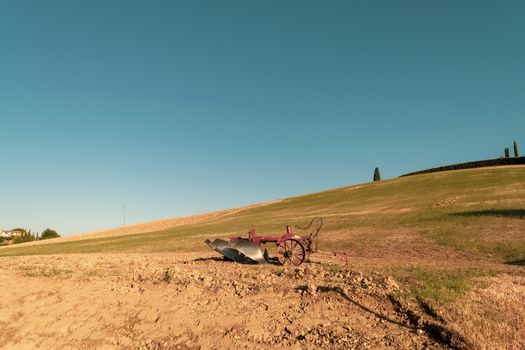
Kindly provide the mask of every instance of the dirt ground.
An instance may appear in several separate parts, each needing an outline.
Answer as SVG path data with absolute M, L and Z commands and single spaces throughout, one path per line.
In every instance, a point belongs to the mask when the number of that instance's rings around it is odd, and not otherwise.
M 99 254 L 0 258 L 0 311 L 0 348 L 5 349 L 273 349 L 451 349 L 458 340 L 439 321 L 428 316 L 416 305 L 399 297 L 402 287 L 392 277 L 371 273 L 362 273 L 331 259 L 314 259 L 298 268 L 288 268 L 272 265 L 243 265 L 224 261 L 212 252 L 208 254 Z

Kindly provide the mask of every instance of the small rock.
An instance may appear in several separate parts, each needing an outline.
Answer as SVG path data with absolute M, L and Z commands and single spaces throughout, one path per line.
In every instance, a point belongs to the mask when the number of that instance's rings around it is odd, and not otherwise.
M 212 281 L 213 281 L 211 277 L 207 276 L 203 278 L 203 284 L 206 288 L 210 288 L 212 285 Z
M 314 295 L 317 293 L 317 286 L 314 284 L 310 284 L 307 286 L 307 290 L 309 294 Z

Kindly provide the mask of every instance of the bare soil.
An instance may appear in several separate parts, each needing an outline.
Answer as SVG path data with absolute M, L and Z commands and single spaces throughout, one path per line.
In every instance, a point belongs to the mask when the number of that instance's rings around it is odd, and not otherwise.
M 329 258 L 315 259 L 297 268 L 268 265 L 242 265 L 224 261 L 212 252 L 208 254 L 98 254 L 1 258 L 0 283 L 2 291 L 0 295 L 0 349 L 92 349 L 276 349 L 441 349 L 453 347 L 462 342 L 439 321 L 428 316 L 417 306 L 401 298 L 402 287 L 392 277 L 373 273 L 363 273 Z

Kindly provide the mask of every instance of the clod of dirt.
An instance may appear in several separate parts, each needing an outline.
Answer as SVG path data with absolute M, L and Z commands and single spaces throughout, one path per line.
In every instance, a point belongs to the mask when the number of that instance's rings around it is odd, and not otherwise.
M 307 291 L 310 295 L 315 296 L 317 293 L 317 286 L 314 284 L 309 284 L 307 287 Z
M 390 291 L 395 292 L 393 291 L 398 291 L 400 288 L 398 284 L 392 276 L 387 276 L 383 281 L 386 288 Z

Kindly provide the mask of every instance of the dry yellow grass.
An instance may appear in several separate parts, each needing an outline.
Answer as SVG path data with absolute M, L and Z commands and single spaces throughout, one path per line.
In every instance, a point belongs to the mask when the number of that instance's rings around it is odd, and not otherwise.
M 45 240 L 25 243 L 16 246 L 25 246 L 49 244 L 54 243 L 78 241 L 82 240 L 112 237 L 157 232 L 178 227 L 189 225 L 195 225 L 230 216 L 242 211 L 273 204 L 279 202 L 279 200 L 273 201 L 224 210 L 194 215 L 176 217 L 137 224 L 133 224 L 129 225 L 106 229 L 81 233 L 71 236 L 63 237 L 51 240 Z M 14 244 L 9 247 L 15 247 Z
M 78 240 L 109 237 L 132 234 L 154 232 L 181 226 L 186 225 L 193 225 L 207 222 L 213 219 L 225 216 L 236 210 L 231 208 L 230 210 L 226 210 L 201 214 L 189 216 L 185 216 L 172 218 L 125 226 L 109 229 L 78 234 L 67 238 L 70 240 Z
M 461 334 L 465 335 L 473 349 L 488 350 L 504 349 L 509 350 L 520 350 L 525 349 L 525 337 L 523 333 L 525 326 L 525 276 L 502 274 L 497 276 L 480 279 L 480 286 L 474 289 L 454 304 L 447 313 L 447 319 L 452 328 Z

